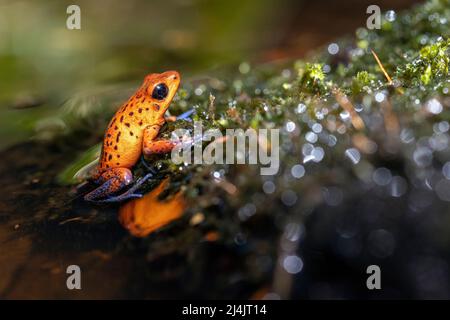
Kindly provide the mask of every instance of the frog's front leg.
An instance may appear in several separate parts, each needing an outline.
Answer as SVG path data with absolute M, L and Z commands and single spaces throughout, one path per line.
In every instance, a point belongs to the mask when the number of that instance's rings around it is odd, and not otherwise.
M 155 154 L 165 154 L 171 152 L 172 150 L 176 145 L 176 143 L 170 140 L 164 139 L 155 139 L 157 140 L 153 140 L 146 143 L 144 141 L 144 146 L 143 151 L 146 156 L 149 156 Z
M 185 112 L 180 115 L 176 116 L 170 116 L 165 118 L 166 121 L 173 122 L 179 120 L 183 120 L 192 121 L 191 116 L 194 112 L 194 109 L 191 109 Z
M 153 154 L 162 154 L 170 152 L 176 146 L 176 142 L 170 140 L 164 139 L 158 139 L 156 138 L 160 130 L 160 126 L 156 125 L 147 127 L 144 131 L 143 138 L 143 152 L 146 157 Z

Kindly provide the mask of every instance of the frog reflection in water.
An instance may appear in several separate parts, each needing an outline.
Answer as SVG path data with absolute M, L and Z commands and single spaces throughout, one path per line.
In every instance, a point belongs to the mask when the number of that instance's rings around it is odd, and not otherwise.
M 85 200 L 95 202 L 116 202 L 143 196 L 134 192 L 146 181 L 153 176 L 151 172 L 139 180 L 126 192 L 117 196 L 112 196 L 133 182 L 133 175 L 131 169 L 138 161 L 142 155 L 146 156 L 167 153 L 175 147 L 176 143 L 170 140 L 159 139 L 158 134 L 161 128 L 166 121 L 165 114 L 178 88 L 180 81 L 180 74 L 175 71 L 169 71 L 159 74 L 151 74 L 146 76 L 142 85 L 133 96 L 121 106 L 110 122 L 105 133 L 99 162 L 90 179 L 101 185 L 84 196 Z M 191 112 L 187 112 L 176 119 L 188 117 Z

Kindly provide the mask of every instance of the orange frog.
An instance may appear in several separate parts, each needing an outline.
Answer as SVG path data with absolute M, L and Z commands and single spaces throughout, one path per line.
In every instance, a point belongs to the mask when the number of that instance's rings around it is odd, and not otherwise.
M 153 175 L 148 174 L 136 182 L 131 188 L 121 195 L 110 197 L 134 181 L 131 169 L 138 161 L 142 155 L 161 154 L 169 152 L 174 148 L 176 142 L 157 138 L 160 129 L 166 120 L 164 115 L 177 91 L 180 81 L 180 74 L 175 71 L 168 71 L 160 74 L 151 74 L 146 77 L 142 85 L 132 97 L 120 107 L 110 122 L 105 133 L 101 154 L 98 165 L 92 176 L 92 180 L 100 186 L 84 196 L 84 200 L 95 202 L 115 202 L 143 196 L 134 192 Z

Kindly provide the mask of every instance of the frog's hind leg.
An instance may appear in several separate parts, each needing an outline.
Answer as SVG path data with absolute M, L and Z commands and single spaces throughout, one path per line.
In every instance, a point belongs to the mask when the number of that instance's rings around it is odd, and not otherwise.
M 114 168 L 108 170 L 104 172 L 98 177 L 96 182 L 101 184 L 100 186 L 84 196 L 84 200 L 94 202 L 99 201 L 98 199 L 104 198 L 110 195 L 115 193 L 131 183 L 133 179 L 133 176 L 131 172 L 128 168 Z
M 144 195 L 135 193 L 135 191 L 139 189 L 144 183 L 150 179 L 153 175 L 151 172 L 143 177 L 137 180 L 137 181 L 132 187 L 122 194 L 121 194 L 117 196 L 106 198 L 107 199 L 95 200 L 94 200 L 90 202 L 101 203 L 108 203 L 121 202 L 129 199 L 136 198 L 140 198 Z
M 139 189 L 144 183 L 150 179 L 153 175 L 151 172 L 143 177 L 137 180 L 137 182 L 129 189 L 124 193 L 117 196 L 104 199 L 95 202 L 106 203 L 121 202 L 129 199 L 136 198 L 140 198 L 144 195 L 140 194 L 134 192 Z

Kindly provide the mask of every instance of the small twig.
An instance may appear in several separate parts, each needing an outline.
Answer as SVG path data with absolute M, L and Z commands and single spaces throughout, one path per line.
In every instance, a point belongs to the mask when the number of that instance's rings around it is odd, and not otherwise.
M 388 84 L 394 87 L 397 92 L 402 95 L 404 94 L 404 90 L 403 89 L 399 87 L 395 87 L 393 82 L 391 78 L 385 69 L 380 60 L 375 52 L 371 49 L 371 51 L 380 68 L 388 81 Z
M 385 69 L 379 58 L 375 52 L 371 49 L 371 52 L 385 76 L 388 81 L 389 85 L 392 85 L 393 83 L 392 79 L 391 78 Z

